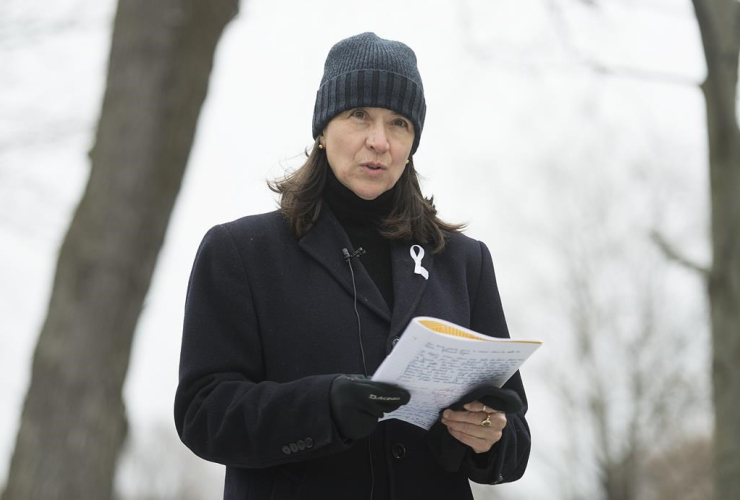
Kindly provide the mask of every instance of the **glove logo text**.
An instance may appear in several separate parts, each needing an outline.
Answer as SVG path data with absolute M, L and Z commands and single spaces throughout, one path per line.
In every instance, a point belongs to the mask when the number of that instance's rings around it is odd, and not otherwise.
M 390 397 L 378 396 L 374 394 L 370 394 L 368 398 L 372 400 L 389 401 L 398 401 L 402 399 L 399 397 Z

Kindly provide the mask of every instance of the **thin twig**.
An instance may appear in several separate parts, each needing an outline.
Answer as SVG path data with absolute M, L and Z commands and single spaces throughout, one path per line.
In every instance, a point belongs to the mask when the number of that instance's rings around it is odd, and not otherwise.
M 674 261 L 682 266 L 697 272 L 704 278 L 708 278 L 710 271 L 709 267 L 698 264 L 687 257 L 681 254 L 655 229 L 651 232 L 651 239 L 658 247 L 668 259 Z

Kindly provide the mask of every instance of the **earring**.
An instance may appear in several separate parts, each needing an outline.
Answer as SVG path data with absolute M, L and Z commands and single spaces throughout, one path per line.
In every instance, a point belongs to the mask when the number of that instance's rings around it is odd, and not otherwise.
M 405 163 L 407 165 L 410 163 L 410 159 L 407 159 Z
M 318 144 L 318 148 L 323 150 L 324 148 L 324 144 L 320 143 Z

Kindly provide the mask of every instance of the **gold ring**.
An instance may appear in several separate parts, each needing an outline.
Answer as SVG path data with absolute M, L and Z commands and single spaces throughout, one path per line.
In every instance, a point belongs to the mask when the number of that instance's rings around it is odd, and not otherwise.
M 492 424 L 490 420 L 490 414 L 487 414 L 486 418 L 481 422 L 481 426 L 486 427 L 490 427 Z

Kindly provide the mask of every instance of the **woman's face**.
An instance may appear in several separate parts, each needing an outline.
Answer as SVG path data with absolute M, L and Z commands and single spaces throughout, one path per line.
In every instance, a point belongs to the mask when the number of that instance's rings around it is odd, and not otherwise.
M 363 107 L 342 112 L 331 120 L 323 131 L 323 137 L 319 139 L 325 147 L 329 164 L 334 174 L 340 182 L 362 199 L 371 200 L 377 197 L 394 186 L 402 174 L 412 147 L 415 133 L 412 122 L 403 116 L 385 108 Z

